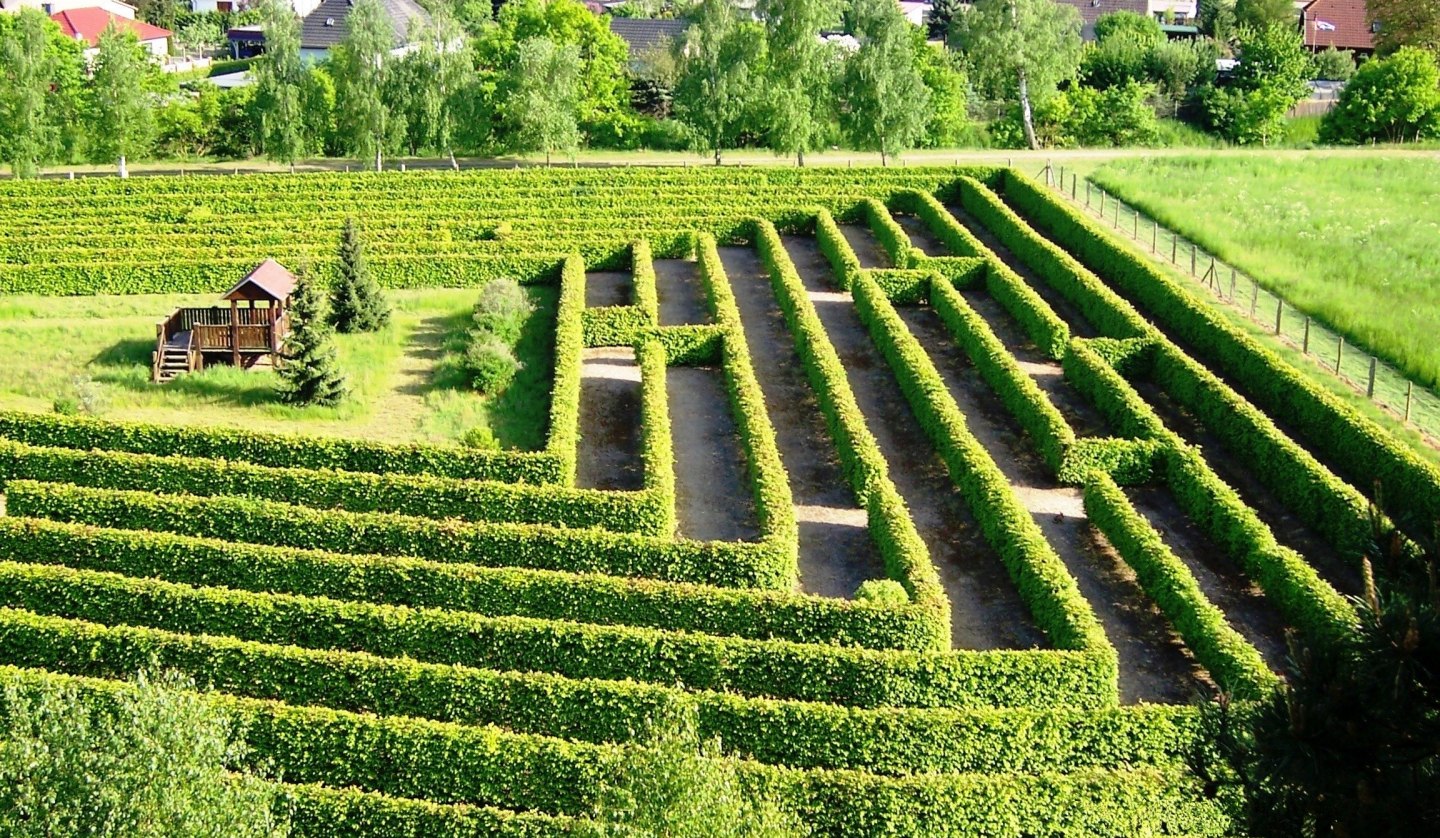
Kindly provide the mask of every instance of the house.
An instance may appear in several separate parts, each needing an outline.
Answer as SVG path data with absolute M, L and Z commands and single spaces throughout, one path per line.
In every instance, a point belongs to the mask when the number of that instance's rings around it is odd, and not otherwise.
M 163 60 L 169 55 L 170 31 L 130 17 L 122 17 L 96 5 L 53 13 L 50 18 L 55 21 L 65 36 L 86 42 L 85 57 L 92 58 L 97 54 L 100 35 L 113 25 L 118 29 L 134 32 L 140 40 L 141 45 L 150 55 Z
M 688 21 L 680 19 L 649 19 L 627 18 L 610 16 L 608 20 L 610 30 L 628 44 L 630 56 L 635 57 L 656 48 L 662 48 L 666 45 L 681 42 L 689 25 Z
M 1311 0 L 1300 7 L 1300 22 L 1304 43 L 1307 48 L 1317 51 L 1331 47 L 1352 50 L 1362 53 L 1370 53 L 1374 51 L 1373 34 L 1378 31 L 1379 22 L 1370 23 L 1365 0 Z
M 1089 41 L 1095 40 L 1094 23 L 1103 15 L 1120 11 L 1128 11 L 1156 19 L 1168 35 L 1182 37 L 1198 34 L 1195 24 L 1198 7 L 1197 0 L 1056 0 L 1056 2 L 1073 7 L 1079 12 L 1082 23 L 1082 39 Z
M 332 48 L 343 42 L 348 32 L 346 21 L 354 6 L 354 0 L 322 0 L 302 19 L 301 54 L 303 60 L 317 62 L 325 59 Z M 394 33 L 393 44 L 395 53 L 407 50 L 412 24 L 430 22 L 429 14 L 414 0 L 380 0 L 381 8 Z

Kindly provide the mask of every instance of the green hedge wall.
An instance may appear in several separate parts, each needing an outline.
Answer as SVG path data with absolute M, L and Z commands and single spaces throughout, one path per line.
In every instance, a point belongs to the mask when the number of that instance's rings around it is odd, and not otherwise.
M 666 348 L 657 340 L 645 340 L 636 347 L 636 360 L 641 372 L 640 435 L 640 455 L 643 465 L 643 494 L 650 499 L 650 506 L 654 513 L 653 525 L 645 533 L 670 538 L 675 537 L 677 528 L 675 464 L 668 401 Z
M 1004 178 L 1006 196 L 1050 236 L 1130 296 L 1154 318 L 1261 409 L 1273 416 L 1281 416 L 1311 450 L 1322 451 L 1340 476 L 1355 486 L 1368 487 L 1380 483 L 1383 508 L 1393 517 L 1426 529 L 1440 517 L 1440 471 L 1375 423 L 1330 394 L 1259 341 L 1228 322 L 1223 315 L 1187 292 L 1182 285 L 1138 252 L 1105 234 L 1099 227 L 1052 197 L 1042 186 L 1009 171 Z
M 1094 474 L 1084 489 L 1085 514 L 1131 568 L 1148 596 L 1155 602 L 1217 684 L 1242 699 L 1260 698 L 1279 685 L 1279 679 L 1270 671 L 1257 650 L 1230 626 L 1223 613 L 1210 602 L 1185 564 L 1177 558 L 1146 519 L 1136 511 L 1117 484 L 1108 475 Z
M 542 673 L 501 672 L 464 666 L 445 666 L 349 651 L 326 651 L 120 625 L 115 627 L 0 608 L 0 652 L 12 663 L 85 677 L 126 678 L 142 667 L 165 667 L 213 690 L 244 697 L 390 716 L 399 715 L 471 725 L 495 724 L 508 730 L 596 743 L 644 741 L 656 719 L 689 720 L 703 739 L 718 739 L 725 752 L 769 764 L 801 768 L 843 768 L 897 776 L 913 773 L 1051 771 L 1177 764 L 1195 744 L 1199 732 L 1195 710 L 1182 706 L 1113 707 L 1099 710 L 988 708 L 960 709 L 853 708 L 810 702 L 780 701 L 630 682 L 569 679 Z M 77 659 L 73 649 L 94 653 Z
M 764 546 L 742 543 L 677 541 L 596 530 L 575 530 L 524 524 L 476 524 L 387 514 L 317 510 L 273 502 L 231 497 L 198 497 L 88 488 L 21 480 L 6 485 L 9 514 L 128 529 L 149 530 L 286 547 L 419 558 L 490 566 L 590 572 L 737 587 L 788 588 L 792 580 Z
M 456 447 L 421 444 L 397 445 L 358 440 L 265 433 L 226 428 L 197 428 L 18 412 L 0 412 L 0 437 L 39 446 L 88 450 L 95 449 L 228 460 L 266 466 L 337 470 L 373 473 L 428 474 L 453 478 L 541 484 L 559 483 L 562 476 L 559 459 L 548 452 L 486 452 Z
M 103 488 L 205 496 L 229 495 L 281 502 L 320 509 L 338 509 L 353 512 L 387 512 L 416 517 L 470 521 L 542 524 L 564 527 L 596 527 L 612 531 L 664 536 L 674 534 L 673 498 L 656 489 L 643 492 L 609 492 L 561 487 L 473 481 L 414 475 L 383 475 L 341 471 L 274 468 L 243 463 L 185 457 L 166 457 L 122 452 L 41 447 L 0 439 L 0 481 L 23 479 Z
M 888 577 L 902 583 L 914 602 L 933 608 L 943 623 L 945 637 L 949 636 L 949 604 L 926 547 L 888 473 L 888 467 L 851 391 L 843 365 L 834 349 L 774 226 L 767 221 L 755 221 L 756 248 L 768 271 L 777 301 L 795 341 L 796 349 L 840 457 L 842 467 L 860 504 L 866 509 L 870 532 L 881 554 Z M 815 221 L 822 251 L 832 251 L 843 238 L 828 215 L 818 215 Z M 850 275 L 851 284 L 864 273 Z
M 322 783 L 432 801 L 499 806 L 551 814 L 579 815 L 592 811 L 595 791 L 614 765 L 634 750 L 627 746 L 593 745 L 430 721 L 377 717 L 316 708 L 301 708 L 217 695 L 211 700 L 240 719 L 251 751 L 248 770 L 278 770 L 290 783 Z M 1055 829 L 1068 836 L 1101 836 L 1170 830 L 1203 835 L 1223 835 L 1232 824 L 1225 806 L 1204 800 L 1197 783 L 1172 770 L 1150 769 L 1027 774 L 882 776 L 853 771 L 795 771 L 740 761 L 742 782 L 751 795 L 767 788 L 818 835 L 974 835 L 978 827 L 984 834 L 1018 838 Z M 120 687 L 88 680 L 64 679 L 100 700 Z
M 589 347 L 612 346 L 627 346 L 637 342 L 644 331 L 658 326 L 658 300 L 650 244 L 645 241 L 636 241 L 628 249 L 628 265 L 632 278 L 632 302 L 627 305 L 615 305 L 585 308 L 583 317 L 584 331 L 584 346 Z
M 560 273 L 560 290 L 557 308 L 555 343 L 555 378 L 552 392 L 546 453 L 557 463 L 553 483 L 569 487 L 574 487 L 579 437 L 579 417 L 584 340 L 583 335 L 583 316 L 585 305 L 584 262 L 577 256 L 571 255 L 563 261 Z
M 331 553 L 149 532 L 109 529 L 12 516 L 0 518 L 0 558 L 114 572 L 132 576 L 163 578 L 187 584 L 467 611 L 496 616 L 509 615 L 611 625 L 628 625 L 721 635 L 884 649 L 934 650 L 938 647 L 928 613 L 918 609 L 765 590 L 731 589 L 590 574 L 441 563 L 415 559 Z

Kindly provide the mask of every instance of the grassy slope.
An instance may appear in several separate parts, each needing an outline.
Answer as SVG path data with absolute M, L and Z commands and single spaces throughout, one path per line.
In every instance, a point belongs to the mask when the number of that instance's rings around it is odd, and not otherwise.
M 1223 156 L 1114 160 L 1095 171 L 1094 179 L 1251 274 L 1301 308 L 1346 335 L 1348 339 L 1384 357 L 1421 382 L 1434 386 L 1440 379 L 1440 348 L 1433 336 L 1440 333 L 1440 263 L 1433 256 L 1440 225 L 1440 159 L 1417 157 L 1344 156 L 1279 159 Z
M 161 295 L 74 297 L 11 296 L 0 298 L 0 357 L 26 361 L 0 364 L 0 409 L 50 411 L 57 396 L 73 392 L 76 377 L 88 377 L 100 387 L 104 417 L 178 424 L 230 425 L 262 430 L 356 437 L 395 442 L 422 440 L 454 441 L 476 424 L 489 423 L 499 441 L 508 447 L 535 448 L 543 446 L 553 365 L 551 360 L 555 289 L 533 288 L 537 310 L 518 350 L 526 367 L 509 392 L 498 400 L 484 400 L 442 369 L 445 349 L 464 330 L 476 289 L 391 292 L 396 314 L 390 327 L 377 334 L 336 336 L 341 361 L 355 395 L 341 408 L 297 408 L 278 403 L 272 372 L 242 372 L 219 366 L 158 388 L 149 379 L 156 323 L 178 306 L 214 305 L 211 295 Z

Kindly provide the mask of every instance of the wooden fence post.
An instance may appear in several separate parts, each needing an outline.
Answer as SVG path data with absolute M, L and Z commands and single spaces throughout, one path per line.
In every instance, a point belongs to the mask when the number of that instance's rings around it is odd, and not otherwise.
M 1072 185 L 1071 196 L 1072 200 L 1078 200 L 1078 175 L 1072 173 Z
M 1091 205 L 1092 183 L 1087 180 L 1087 189 L 1085 207 L 1086 205 L 1087 210 Z
M 1172 253 L 1171 258 L 1172 264 L 1178 264 L 1178 239 L 1173 232 L 1172 235 Z
M 1343 335 L 1338 337 L 1336 360 L 1336 374 L 1343 379 L 1343 376 L 1341 372 L 1342 368 L 1344 342 Z
M 1099 216 L 1103 219 L 1105 212 L 1105 204 L 1106 194 L 1103 189 L 1099 191 Z
M 1283 303 L 1283 298 L 1277 298 L 1277 305 L 1275 327 L 1275 334 L 1280 335 L 1282 331 Z
M 1132 234 L 1132 238 L 1138 241 L 1138 225 L 1139 215 L 1138 210 L 1133 214 Z
M 1152 254 L 1157 253 L 1158 237 L 1158 220 L 1154 220 L 1152 223 L 1152 240 L 1151 244 L 1152 248 Z
M 1308 354 L 1310 338 L 1311 317 L 1306 316 L 1304 324 L 1304 333 L 1302 345 L 1302 354 Z
M 1410 419 L 1411 408 L 1413 389 L 1413 381 L 1407 381 L 1407 385 L 1404 412 L 1403 420 L 1408 423 Z
M 1252 295 L 1250 309 L 1250 314 L 1253 319 L 1257 313 L 1258 305 L 1258 282 L 1252 280 Z
M 1191 243 L 1190 266 L 1190 272 L 1193 278 L 1196 274 L 1197 252 L 1197 245 L 1193 242 Z
M 1232 301 L 1234 300 L 1236 292 L 1236 283 L 1237 279 L 1236 275 L 1236 271 L 1232 266 L 1230 273 L 1230 289 L 1229 296 Z
M 1374 398 L 1375 383 L 1378 360 L 1375 356 L 1371 356 L 1370 361 L 1368 374 L 1367 393 L 1366 391 L 1367 398 Z

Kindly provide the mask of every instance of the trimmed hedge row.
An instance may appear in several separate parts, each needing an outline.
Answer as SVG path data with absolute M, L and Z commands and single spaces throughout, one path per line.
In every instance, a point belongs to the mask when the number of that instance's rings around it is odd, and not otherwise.
M 584 329 L 584 345 L 588 347 L 611 346 L 627 346 L 636 342 L 644 331 L 658 326 L 658 300 L 650 244 L 643 240 L 632 243 L 628 249 L 630 271 L 632 279 L 632 301 L 626 305 L 610 305 L 585 308 L 583 317 Z
M 571 254 L 562 262 L 559 281 L 560 287 L 557 309 L 554 353 L 555 375 L 552 389 L 547 443 L 545 453 L 556 462 L 554 483 L 574 488 L 578 456 L 581 384 L 584 345 L 583 334 L 583 316 L 585 299 L 584 264 L 580 257 Z
M 431 475 L 462 479 L 543 484 L 561 483 L 560 459 L 550 452 L 488 452 L 452 446 L 421 444 L 397 445 L 360 440 L 267 433 L 227 428 L 196 428 L 0 410 L 0 437 L 37 446 L 107 450 L 225 460 L 282 468 L 331 469 L 356 472 Z
M 544 524 L 561 527 L 590 528 L 655 536 L 671 536 L 674 530 L 673 501 L 658 489 L 642 492 L 610 492 L 562 487 L 473 481 L 413 475 L 384 475 L 342 471 L 277 468 L 219 460 L 62 448 L 42 448 L 0 438 L 0 482 L 21 479 L 103 488 L 203 496 L 226 495 L 287 503 L 318 509 L 336 509 L 354 512 L 385 512 L 417 517 L 482 522 Z M 647 480 L 653 479 L 647 462 Z
M 627 625 L 743 637 L 882 649 L 934 650 L 938 648 L 928 612 L 874 603 L 808 596 L 789 592 L 720 588 L 598 575 L 440 563 L 415 559 L 342 554 L 205 539 L 163 533 L 108 529 L 12 516 L 0 518 L 0 557 L 9 560 L 114 572 L 130 576 L 162 578 L 186 584 L 474 612 L 494 616 L 517 616 L 609 625 Z
M 1282 416 L 1312 451 L 1322 451 L 1340 476 L 1355 486 L 1381 485 L 1382 508 L 1398 520 L 1426 528 L 1440 516 L 1440 471 L 1376 424 L 1329 393 L 1252 336 L 1246 334 L 1139 253 L 1104 233 L 1099 227 L 1049 195 L 1045 189 L 1024 177 L 1007 171 L 1004 180 L 1005 194 L 1049 235 L 1119 287 L 1257 405 L 1272 416 Z
M 356 788 L 401 797 L 422 797 L 437 804 L 468 803 L 577 816 L 591 811 L 603 779 L 638 749 L 633 746 L 594 745 L 423 720 L 387 718 L 214 695 L 210 700 L 239 719 L 251 752 L 245 769 L 258 773 L 275 769 L 292 782 Z M 897 778 L 847 771 L 781 769 L 744 761 L 737 763 L 746 794 L 773 793 L 818 835 L 968 835 L 1023 836 L 1055 831 L 1074 836 L 1107 836 L 1141 830 L 1171 830 L 1210 835 L 1224 834 L 1231 822 L 1224 806 L 1205 800 L 1197 783 L 1170 769 L 1083 771 L 1072 774 L 925 775 Z M 82 679 L 63 679 L 98 700 L 124 687 Z
M 1037 233 L 993 192 L 975 179 L 961 177 L 958 182 L 961 205 L 993 234 L 999 241 L 1069 302 L 1104 336 L 1120 338 L 1144 337 L 1150 333 L 1149 325 L 1126 300 L 1117 295 L 1071 255 Z
M 1346 636 L 1354 630 L 1357 617 L 1351 605 L 1296 552 L 1279 544 L 1271 531 L 1248 505 L 1209 468 L 1196 450 L 1177 440 L 1164 453 L 1162 459 L 1166 482 L 1186 515 L 1263 589 L 1287 622 L 1315 638 L 1326 639 Z
M 224 635 L 264 643 L 295 643 L 309 648 L 364 651 L 389 657 L 405 656 L 429 663 L 559 675 L 568 678 L 628 681 L 858 707 L 1090 707 L 1114 705 L 1089 692 L 1070 655 L 1053 652 L 1041 659 L 1028 652 L 924 653 L 864 650 L 776 641 L 759 641 L 623 626 L 603 626 L 380 605 L 182 585 L 48 565 L 3 564 L 7 587 L 0 596 L 5 605 L 72 619 L 107 621 L 188 634 Z
M 950 633 L 949 603 L 927 549 L 888 474 L 888 466 L 856 402 L 843 366 L 773 224 L 761 219 L 755 222 L 756 248 L 770 276 L 776 298 L 795 343 L 796 350 L 836 446 L 842 467 L 860 505 L 866 509 L 870 532 L 880 552 L 888 577 L 903 584 L 914 602 L 934 609 L 943 623 L 946 638 Z M 821 213 L 815 221 L 822 251 L 844 241 L 829 215 Z M 850 284 L 864 275 L 863 271 L 849 277 Z M 826 244 L 824 237 L 839 237 Z
M 676 486 L 672 432 L 669 413 L 665 347 L 659 341 L 645 340 L 636 347 L 636 360 L 641 372 L 640 425 L 640 457 L 643 469 L 643 490 L 639 493 L 649 500 L 648 508 L 654 512 L 653 527 L 644 533 L 673 539 L 677 533 Z
M 1095 472 L 1084 488 L 1084 506 L 1088 518 L 1135 572 L 1139 582 L 1151 600 L 1155 602 L 1217 684 L 1244 699 L 1260 698 L 1279 684 L 1279 679 L 1269 670 L 1259 652 L 1229 625 L 1225 615 L 1209 601 L 1184 563 L 1168 547 L 1159 533 L 1136 511 L 1118 485 L 1107 475 Z
M 925 350 L 913 336 L 878 287 L 862 274 L 855 281 L 855 308 L 894 373 L 908 401 L 948 467 L 952 477 L 974 513 L 988 542 L 995 548 L 1038 623 L 1058 648 L 1087 651 L 1090 676 L 1109 690 L 1118 691 L 1116 656 L 1092 610 L 1029 512 L 1018 502 L 1008 481 L 973 435 Z
M 1374 537 L 1370 503 L 1363 495 L 1335 475 L 1281 431 L 1271 419 L 1233 391 L 1208 370 L 1165 341 L 1155 349 L 1152 364 L 1152 379 L 1210 430 L 1227 450 L 1246 464 L 1249 471 L 1305 524 L 1313 529 L 1348 560 L 1358 562 Z
M 20 480 L 6 485 L 9 514 L 88 524 L 327 551 L 399 556 L 500 567 L 591 572 L 734 587 L 788 588 L 793 581 L 763 546 L 743 543 L 676 541 L 597 530 L 576 530 L 524 524 L 478 524 L 417 518 L 390 514 L 316 510 L 273 502 L 231 497 L 200 497 L 88 488 Z
M 1195 710 L 1182 706 L 1113 707 L 1098 710 L 985 708 L 965 709 L 859 709 L 826 704 L 752 698 L 620 681 L 577 680 L 538 673 L 501 672 L 464 666 L 444 666 L 350 651 L 324 651 L 130 626 L 109 626 L 0 608 L 0 654 L 9 663 L 87 677 L 124 678 L 147 666 L 176 671 L 211 690 L 252 698 L 391 716 L 406 716 L 471 725 L 495 724 L 508 730 L 596 743 L 643 741 L 656 719 L 690 720 L 703 740 L 718 739 L 726 753 L 793 768 L 843 768 L 889 774 L 1079 770 L 1177 764 L 1195 744 L 1198 728 Z
M 917 259 L 924 257 L 924 253 L 913 245 L 907 232 L 892 217 L 884 204 L 873 198 L 865 198 L 859 202 L 858 211 L 895 268 L 904 269 L 914 267 Z
M 720 359 L 732 412 L 745 459 L 752 492 L 757 525 L 762 540 L 786 566 L 792 578 L 798 578 L 798 529 L 788 475 L 784 467 L 744 333 L 737 304 L 713 236 L 703 233 L 696 235 L 697 268 L 701 285 L 716 324 L 724 333 Z M 900 619 L 913 628 L 917 639 L 923 637 L 916 648 L 946 648 L 948 636 L 937 639 L 927 611 L 905 607 Z
M 1098 350 L 1100 343 L 1098 339 L 1073 338 L 1069 343 L 1062 364 L 1063 374 L 1071 386 L 1097 408 L 1111 428 L 1122 437 L 1159 440 L 1167 438 L 1168 430 L 1146 401 L 1134 388 L 1106 359 Z

